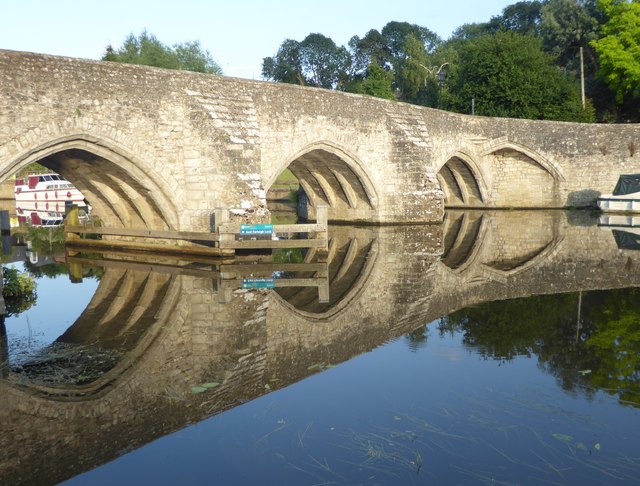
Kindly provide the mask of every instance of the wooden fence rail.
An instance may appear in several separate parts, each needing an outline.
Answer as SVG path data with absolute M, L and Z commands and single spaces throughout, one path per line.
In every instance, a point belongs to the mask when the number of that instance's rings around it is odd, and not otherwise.
M 312 224 L 285 224 L 281 225 L 263 224 L 242 224 L 229 221 L 229 211 L 225 209 L 217 209 L 215 215 L 214 232 L 201 232 L 116 228 L 111 228 L 79 224 L 78 206 L 70 206 L 68 210 L 64 227 L 66 244 L 71 247 L 82 247 L 98 249 L 116 249 L 125 248 L 135 251 L 150 251 L 160 253 L 205 255 L 226 257 L 234 255 L 237 249 L 253 250 L 266 249 L 310 248 L 328 249 L 328 209 L 325 205 L 317 207 L 317 222 Z M 85 239 L 80 237 L 87 234 L 134 238 L 180 240 L 198 244 L 174 246 L 112 239 L 105 240 Z M 304 238 L 291 238 L 291 234 L 310 233 L 312 237 Z
M 188 265 L 179 265 L 174 263 L 146 262 L 105 258 L 98 259 L 67 255 L 66 261 L 70 268 L 70 277 L 72 282 L 81 282 L 83 278 L 82 266 L 97 266 L 142 271 L 149 271 L 174 275 L 185 275 L 210 279 L 214 282 L 214 286 L 219 292 L 220 303 L 228 303 L 231 299 L 231 293 L 238 289 L 263 288 L 287 288 L 316 287 L 318 291 L 318 299 L 320 303 L 329 302 L 329 270 L 327 262 L 315 263 L 257 263 L 235 264 L 217 264 L 213 263 L 207 268 L 195 268 Z M 276 277 L 281 272 L 290 274 L 301 272 L 313 276 L 299 277 Z

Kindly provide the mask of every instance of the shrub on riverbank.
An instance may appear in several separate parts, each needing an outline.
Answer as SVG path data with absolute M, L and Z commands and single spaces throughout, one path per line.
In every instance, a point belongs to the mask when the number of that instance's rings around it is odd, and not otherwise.
M 18 271 L 17 269 L 9 267 L 2 267 L 3 283 L 2 293 L 4 298 L 6 307 L 5 316 L 17 315 L 27 310 L 33 306 L 37 300 L 36 283 L 35 279 L 27 274 Z

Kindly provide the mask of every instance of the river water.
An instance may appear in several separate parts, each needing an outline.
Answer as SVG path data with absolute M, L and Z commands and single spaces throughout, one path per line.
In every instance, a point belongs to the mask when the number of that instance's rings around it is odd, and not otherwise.
M 180 484 L 635 484 L 640 476 L 640 249 L 634 230 L 599 226 L 597 217 L 585 212 L 537 211 L 449 212 L 444 225 L 389 227 L 330 227 L 330 252 L 326 260 L 313 252 L 287 251 L 221 263 L 114 254 L 67 255 L 49 232 L 20 250 L 5 265 L 37 276 L 37 301 L 27 309 L 15 307 L 5 320 L 0 406 L 0 484 Z

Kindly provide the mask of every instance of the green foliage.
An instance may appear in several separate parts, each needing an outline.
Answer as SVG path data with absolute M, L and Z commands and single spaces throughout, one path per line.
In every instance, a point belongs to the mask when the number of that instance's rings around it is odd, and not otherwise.
M 279 82 L 303 85 L 308 84 L 302 72 L 302 66 L 299 42 L 287 38 L 281 45 L 276 55 L 264 58 L 262 66 L 262 74 L 263 78 Z
M 272 261 L 277 264 L 290 263 L 304 263 L 304 257 L 302 249 L 298 248 L 296 249 L 283 249 L 275 250 L 273 253 Z
M 349 46 L 351 53 L 352 61 L 351 65 L 352 69 L 351 75 L 356 78 L 362 78 L 366 73 L 370 65 L 375 64 L 383 68 L 388 68 L 391 66 L 390 59 L 390 55 L 386 40 L 379 31 L 372 29 L 361 40 L 357 35 L 352 37 L 349 42 Z
M 392 72 L 386 70 L 378 64 L 373 63 L 368 66 L 366 71 L 366 75 L 363 80 L 354 82 L 347 90 L 355 93 L 368 95 L 381 98 L 393 100 L 395 97 L 393 86 L 394 77 Z
M 275 183 L 274 181 L 274 186 L 293 186 L 298 185 L 299 181 L 297 177 L 292 173 L 290 169 L 287 168 L 277 177 Z
M 30 174 L 44 174 L 51 173 L 51 170 L 37 163 L 32 163 L 15 174 L 17 178 L 25 177 Z
M 526 35 L 533 35 L 535 36 L 539 34 L 543 7 L 546 2 L 536 1 L 521 1 L 504 8 L 501 15 L 492 17 L 489 22 L 464 24 L 453 33 L 452 39 L 465 40 L 474 39 L 485 35 L 494 34 L 498 32 L 510 31 Z
M 109 61 L 125 63 L 146 65 L 170 69 L 184 70 L 221 75 L 223 70 L 212 58 L 208 50 L 203 49 L 198 40 L 175 44 L 172 48 L 162 43 L 156 37 L 145 30 L 137 37 L 131 34 L 126 38 L 123 44 L 119 49 L 115 50 L 111 45 L 107 46 L 106 51 L 102 58 L 103 61 Z
M 541 13 L 544 2 L 540 1 L 521 1 L 504 8 L 501 16 L 492 18 L 492 22 L 498 26 L 499 30 L 515 32 L 525 35 L 538 35 L 541 18 Z
M 420 90 L 426 85 L 425 80 L 430 74 L 426 65 L 428 63 L 427 54 L 424 45 L 419 38 L 411 34 L 404 39 L 403 51 L 404 55 L 395 60 L 396 78 L 396 85 L 400 89 L 401 99 L 410 102 L 416 103 Z
M 25 239 L 31 243 L 31 250 L 42 255 L 48 255 L 63 254 L 65 246 L 65 237 L 63 225 L 47 227 L 32 226 L 30 225 L 27 229 L 25 235 Z
M 570 68 L 577 76 L 579 72 L 579 48 L 584 48 L 586 74 L 594 74 L 596 67 L 595 53 L 589 43 L 597 38 L 599 27 L 599 21 L 590 10 L 576 0 L 549 0 L 542 8 L 541 34 L 545 51 L 555 57 L 558 64 Z
M 17 269 L 9 267 L 2 267 L 3 279 L 3 285 L 2 290 L 6 308 L 6 316 L 18 315 L 32 307 L 35 303 L 37 299 L 36 286 L 36 281 L 25 273 L 21 273 Z
M 329 89 L 341 89 L 345 84 L 351 60 L 349 53 L 346 48 L 337 46 L 331 39 L 321 34 L 314 33 L 309 35 L 301 42 L 289 39 L 285 40 L 274 57 L 263 58 L 262 73 L 263 77 L 274 81 L 313 86 Z
M 600 305 L 592 310 L 589 316 L 593 323 L 593 331 L 585 341 L 587 347 L 597 358 L 599 365 L 592 370 L 589 379 L 592 384 L 613 394 L 619 394 L 621 400 L 640 405 L 640 289 L 631 289 L 629 290 L 613 290 L 600 296 Z
M 532 36 L 507 31 L 485 36 L 472 40 L 458 43 L 458 63 L 451 72 L 450 90 L 454 93 L 450 101 L 455 111 L 468 112 L 471 98 L 475 98 L 476 113 L 480 115 L 518 118 L 578 121 L 592 120 L 593 116 L 592 112 L 583 112 L 581 108 L 579 87 L 576 82 L 568 78 L 554 65 L 553 58 L 542 50 L 541 40 Z
M 286 39 L 275 56 L 263 59 L 263 76 L 270 80 L 338 89 L 462 112 L 470 112 L 471 99 L 475 98 L 478 115 L 588 122 L 621 120 L 640 121 L 640 3 L 636 0 L 536 0 L 515 2 L 487 22 L 462 25 L 444 44 L 429 28 L 406 22 L 389 21 L 381 30 L 370 29 L 364 37 L 353 36 L 348 43 L 348 51 L 320 34 L 312 34 L 301 42 Z M 586 105 L 583 109 L 580 92 L 581 65 L 584 70 Z M 447 67 L 442 85 L 434 75 L 434 69 L 446 63 Z M 584 54 L 582 65 L 580 55 L 581 48 Z
M 409 37 L 417 39 L 423 46 L 426 52 L 433 52 L 436 47 L 441 43 L 441 39 L 434 33 L 427 28 L 418 25 L 405 22 L 401 22 L 391 21 L 384 26 L 381 32 L 382 37 L 384 40 L 385 49 L 389 54 L 393 62 L 403 58 L 406 54 L 406 42 Z
M 386 24 L 382 30 L 382 37 L 385 43 L 385 48 L 389 55 L 388 61 L 394 72 L 394 87 L 398 89 L 398 95 L 401 100 L 412 103 L 423 104 L 425 99 L 424 90 L 427 84 L 425 80 L 432 75 L 429 70 L 429 57 L 441 43 L 441 39 L 427 28 L 405 22 L 397 22 L 393 21 Z
M 577 299 L 571 293 L 552 296 L 541 296 L 488 303 L 456 312 L 444 319 L 440 331 L 464 331 L 464 345 L 477 349 L 483 357 L 509 361 L 518 356 L 530 356 L 541 351 L 541 336 L 548 340 L 556 337 L 556 332 L 568 325 L 573 330 Z M 563 339 L 562 346 L 566 344 Z
M 615 94 L 616 101 L 620 104 L 628 97 L 634 99 L 640 98 L 640 3 L 636 0 L 630 2 L 623 0 L 598 0 L 598 7 L 606 15 L 607 21 L 602 27 L 602 37 L 591 42 L 599 56 L 600 62 L 600 68 L 598 73 Z
M 598 389 L 619 397 L 622 403 L 640 407 L 640 289 L 631 288 L 606 291 L 583 292 L 581 300 L 577 294 L 564 294 L 534 297 L 487 303 L 458 311 L 443 319 L 440 326 L 440 333 L 462 331 L 464 345 L 476 350 L 486 358 L 508 361 L 520 355 L 531 356 L 536 355 L 542 368 L 557 377 L 564 388 L 569 390 L 582 389 L 589 395 Z M 581 318 L 577 328 L 577 317 L 580 312 Z
M 350 57 L 348 51 L 343 47 L 339 47 L 329 38 L 321 34 L 315 33 L 307 36 L 300 44 L 300 51 L 302 68 L 313 86 L 324 88 L 339 88 L 344 84 L 346 75 L 350 62 Z

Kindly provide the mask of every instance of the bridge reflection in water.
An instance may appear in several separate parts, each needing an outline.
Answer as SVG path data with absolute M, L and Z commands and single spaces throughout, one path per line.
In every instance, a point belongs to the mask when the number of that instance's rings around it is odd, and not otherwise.
M 105 266 L 99 287 L 86 310 L 52 346 L 67 345 L 90 357 L 100 356 L 109 362 L 91 379 L 69 373 L 64 380 L 52 380 L 34 367 L 27 373 L 5 367 L 0 389 L 0 478 L 5 484 L 58 482 L 111 460 L 123 451 L 137 448 L 161 436 L 302 379 L 330 364 L 338 364 L 457 310 L 479 303 L 533 295 L 640 286 L 640 274 L 634 270 L 640 261 L 640 253 L 619 248 L 612 233 L 597 227 L 596 222 L 583 213 L 547 212 L 448 212 L 444 225 L 388 227 L 331 227 L 329 255 L 322 259 L 311 251 L 292 267 L 261 260 L 252 272 L 248 262 L 232 264 L 156 260 L 143 262 L 133 258 L 107 254 L 91 264 Z M 272 276 L 274 289 L 242 289 L 242 276 L 266 282 Z M 275 285 L 293 278 L 305 286 Z M 202 384 L 209 386 L 206 393 L 193 393 Z M 327 283 L 328 303 L 320 289 Z M 82 264 L 79 257 L 71 265 Z

